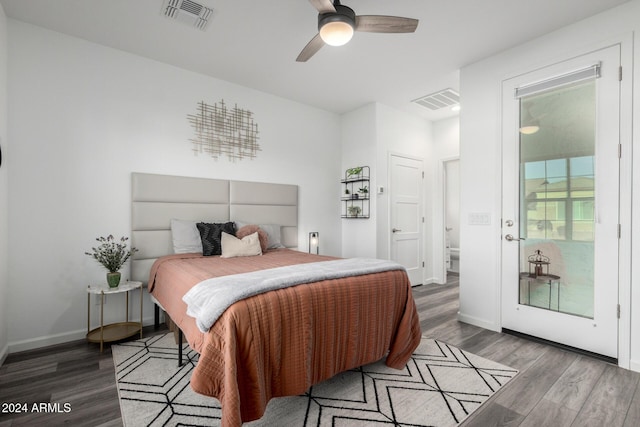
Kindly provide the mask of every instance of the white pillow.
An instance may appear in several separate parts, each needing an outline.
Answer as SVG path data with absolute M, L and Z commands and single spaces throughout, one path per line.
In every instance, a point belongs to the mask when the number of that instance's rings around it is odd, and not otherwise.
M 244 226 L 249 225 L 257 225 L 268 234 L 268 249 L 279 248 L 286 248 L 281 242 L 281 226 L 276 224 L 261 224 L 251 223 L 240 221 L 235 221 L 237 230 Z
M 260 224 L 259 227 L 264 230 L 267 234 L 269 239 L 268 246 L 269 249 L 276 248 L 282 248 L 286 247 L 281 243 L 281 226 L 272 224 Z
M 171 219 L 171 228 L 174 253 L 202 253 L 203 250 L 201 237 L 196 225 L 196 222 L 187 220 Z
M 221 243 L 222 251 L 221 258 L 228 258 L 244 256 L 253 256 L 262 254 L 258 233 L 256 232 L 238 240 L 238 238 L 225 232 L 221 232 Z

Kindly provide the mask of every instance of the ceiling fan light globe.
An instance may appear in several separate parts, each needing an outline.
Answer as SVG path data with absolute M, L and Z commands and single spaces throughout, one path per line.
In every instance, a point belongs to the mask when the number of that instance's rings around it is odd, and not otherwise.
M 354 28 L 350 23 L 342 21 L 333 21 L 325 23 L 321 28 L 319 32 L 322 39 L 326 44 L 333 46 L 342 46 L 349 42 L 353 36 L 354 32 Z

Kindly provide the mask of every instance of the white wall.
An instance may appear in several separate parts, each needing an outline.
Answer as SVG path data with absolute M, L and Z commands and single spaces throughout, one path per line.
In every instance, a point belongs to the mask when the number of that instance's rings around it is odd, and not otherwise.
M 412 115 L 381 104 L 376 104 L 376 120 L 378 132 L 376 183 L 385 187 L 386 191 L 377 200 L 378 229 L 377 252 L 378 258 L 388 259 L 390 255 L 390 239 L 391 225 L 389 221 L 389 154 L 398 154 L 422 160 L 425 170 L 425 176 L 429 176 L 429 166 L 426 160 L 431 157 L 433 143 L 432 136 L 431 122 L 418 116 Z M 425 208 L 424 241 L 423 258 L 425 262 L 425 271 L 422 277 L 430 277 L 432 265 L 431 258 L 431 249 L 426 247 L 426 243 L 431 237 L 431 217 Z M 432 183 L 425 179 L 424 208 L 430 203 L 432 190 Z
M 388 177 L 389 155 L 393 153 L 422 160 L 425 172 L 423 205 L 425 213 L 423 256 L 425 267 L 423 274 L 426 284 L 432 273 L 432 260 L 431 246 L 427 243 L 431 241 L 432 219 L 428 207 L 432 199 L 433 183 L 427 177 L 431 174 L 428 160 L 432 157 L 433 142 L 431 122 L 418 116 L 409 114 L 381 104 L 376 104 L 377 140 L 377 156 L 376 185 L 385 187 L 386 191 L 381 195 L 377 197 L 377 258 L 388 259 L 390 256 L 390 239 L 391 227 L 389 216 L 389 184 Z
M 495 330 L 500 328 L 499 296 L 500 284 L 500 206 L 501 81 L 512 76 L 585 53 L 612 42 L 626 41 L 625 48 L 630 49 L 631 33 L 640 30 L 640 1 L 634 0 L 626 4 L 474 64 L 465 67 L 460 71 L 462 102 L 460 137 L 461 141 L 461 251 L 463 255 L 460 274 L 460 319 Z M 621 342 L 621 364 L 640 370 L 640 296 L 640 264 L 636 262 L 631 269 L 631 313 L 624 309 L 620 325 L 623 335 Z M 634 192 L 628 188 L 622 193 L 623 216 L 633 202 L 633 219 L 622 218 L 625 231 L 640 225 L 640 200 L 637 190 L 640 186 L 640 150 L 634 150 L 633 161 L 636 171 L 633 177 Z M 467 225 L 464 220 L 471 212 L 489 212 L 492 220 L 489 226 Z M 626 62 L 624 72 L 625 78 L 640 82 L 640 69 Z M 623 276 L 621 304 L 628 304 L 628 276 Z M 631 147 L 627 138 L 622 163 L 629 162 Z M 640 88 L 635 83 L 632 97 L 637 106 L 640 99 Z M 635 233 L 632 242 L 633 247 L 640 247 L 640 233 Z M 633 53 L 635 60 L 640 59 L 640 47 L 636 41 Z M 640 117 L 636 114 L 633 118 L 633 126 L 640 130 Z M 631 121 L 631 113 L 626 107 L 622 120 Z M 620 242 L 623 247 L 630 238 L 630 230 Z M 627 247 L 621 254 L 629 260 L 630 252 Z M 631 361 L 625 362 L 625 346 L 629 357 L 629 345 Z M 628 125 L 623 131 L 623 138 L 628 136 Z M 637 132 L 632 145 L 638 146 Z
M 301 249 L 306 250 L 309 231 L 320 231 L 322 254 L 341 255 L 341 223 L 339 217 L 339 192 L 336 182 L 341 173 L 336 154 L 340 152 L 340 118 L 336 115 L 239 86 L 9 19 L 9 138 L 12 142 L 9 175 L 11 186 L 9 196 L 9 305 L 6 316 L 12 323 L 8 336 L 11 352 L 82 337 L 86 334 L 87 283 L 104 281 L 104 270 L 84 253 L 99 235 L 130 235 L 130 175 L 132 171 L 142 172 L 295 184 L 299 186 L 299 242 Z M 187 114 L 195 114 L 198 102 L 216 103 L 222 100 L 253 112 L 259 126 L 261 150 L 256 159 L 233 162 L 192 153 L 189 139 L 194 136 L 187 120 Z M 114 321 L 120 313 L 121 301 L 107 299 L 107 313 Z M 145 319 L 151 319 L 151 303 L 145 301 Z M 0 197 L 6 198 L 6 190 L 0 188 Z M 6 249 L 0 249 L 0 259 L 6 256 Z
M 371 199 L 371 217 L 367 219 L 343 219 L 343 257 L 376 257 L 382 259 L 390 259 L 389 237 L 391 228 L 389 222 L 388 169 L 389 153 L 395 153 L 424 160 L 426 174 L 430 173 L 426 160 L 430 155 L 432 148 L 432 133 L 431 122 L 421 117 L 403 112 L 379 103 L 371 103 L 342 116 L 342 161 L 343 171 L 349 167 L 366 165 L 371 167 L 370 195 Z M 431 249 L 425 243 L 425 277 L 431 277 Z M 431 183 L 425 179 L 425 205 L 429 205 L 431 194 Z M 430 221 L 425 224 L 425 242 L 430 241 L 431 232 Z M 379 186 L 385 187 L 383 194 L 376 194 Z M 430 220 L 430 214 L 427 209 L 425 215 Z
M 341 119 L 342 126 L 341 139 L 342 168 L 340 178 L 345 179 L 345 169 L 360 166 L 369 166 L 371 176 L 370 186 L 370 218 L 342 218 L 342 257 L 376 257 L 376 224 L 378 220 L 378 215 L 376 211 L 377 199 L 374 189 L 376 185 L 376 148 L 377 140 L 376 117 L 376 104 L 371 103 L 343 115 Z M 344 206 L 340 206 L 343 211 Z
M 8 308 L 7 298 L 8 292 L 8 216 L 9 212 L 8 205 L 9 200 L 8 169 L 7 110 L 7 20 L 2 6 L 0 3 L 0 145 L 3 157 L 3 164 L 0 168 L 0 366 L 8 352 L 8 318 L 7 314 Z
M 446 273 L 444 253 L 445 241 L 445 224 L 444 201 L 445 199 L 443 178 L 444 174 L 444 162 L 459 157 L 460 143 L 460 121 L 458 116 L 451 118 L 440 120 L 433 123 L 433 129 L 434 151 L 431 169 L 433 173 L 430 179 L 434 182 L 433 191 L 433 196 L 430 207 L 433 218 L 433 232 L 431 244 L 432 246 L 433 273 L 432 282 L 441 284 L 445 283 Z

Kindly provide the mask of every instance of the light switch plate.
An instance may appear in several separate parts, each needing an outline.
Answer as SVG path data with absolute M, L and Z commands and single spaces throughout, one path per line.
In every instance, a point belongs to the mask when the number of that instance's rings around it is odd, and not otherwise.
M 469 214 L 469 225 L 490 225 L 491 223 L 491 213 L 485 212 L 473 212 Z

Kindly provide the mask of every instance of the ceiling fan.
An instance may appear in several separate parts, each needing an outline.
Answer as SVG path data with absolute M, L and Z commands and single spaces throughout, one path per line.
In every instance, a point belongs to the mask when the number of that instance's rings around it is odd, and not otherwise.
M 296 59 L 297 62 L 306 62 L 326 44 L 337 46 L 346 44 L 353 35 L 354 31 L 381 33 L 408 33 L 415 32 L 419 21 L 417 19 L 380 15 L 356 15 L 353 9 L 340 4 L 340 0 L 308 0 L 318 11 L 318 34 L 305 46 Z

